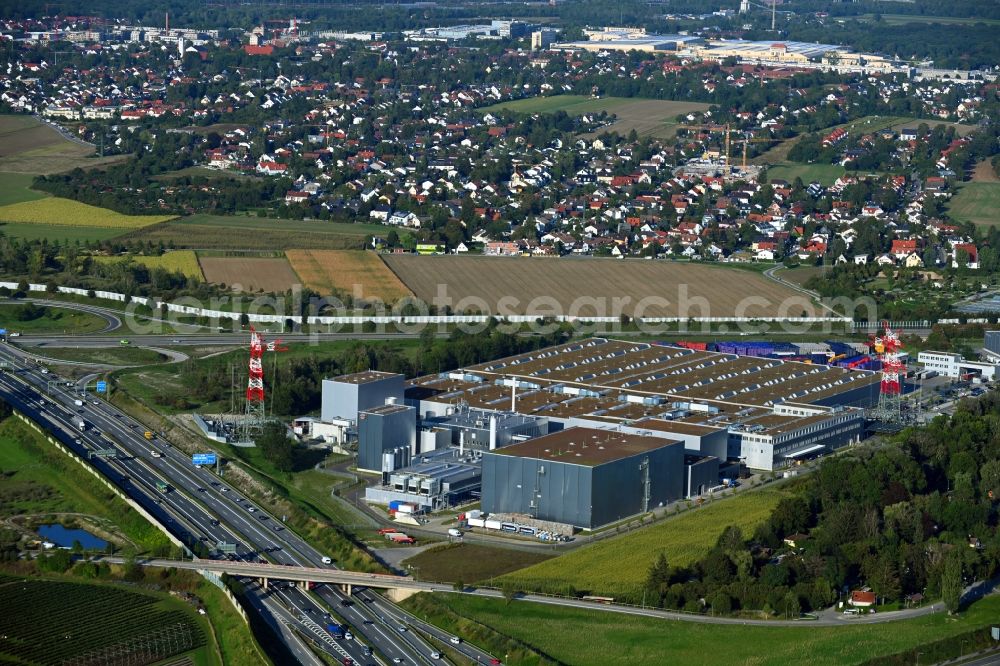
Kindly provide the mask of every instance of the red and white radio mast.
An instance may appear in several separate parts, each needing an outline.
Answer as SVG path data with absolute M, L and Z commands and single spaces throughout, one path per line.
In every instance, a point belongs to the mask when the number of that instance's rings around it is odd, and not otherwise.
M 899 337 L 889 326 L 888 322 L 883 322 L 884 333 L 880 336 L 875 336 L 873 340 L 873 347 L 881 362 L 881 377 L 879 402 L 876 412 L 876 418 L 883 421 L 894 423 L 899 423 L 902 419 L 902 404 L 903 382 L 906 375 L 906 364 L 904 360 Z
M 241 431 L 243 441 L 252 441 L 255 437 L 263 432 L 263 428 L 266 421 L 266 407 L 262 358 L 265 351 L 272 352 L 287 351 L 286 347 L 279 347 L 280 339 L 270 343 L 266 343 L 262 335 L 250 326 L 251 333 L 248 386 L 246 392 L 246 406 Z

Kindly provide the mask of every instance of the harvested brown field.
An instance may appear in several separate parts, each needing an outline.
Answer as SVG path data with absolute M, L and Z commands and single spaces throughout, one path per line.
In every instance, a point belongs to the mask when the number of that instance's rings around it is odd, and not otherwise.
M 431 303 L 443 284 L 454 311 L 549 316 L 560 313 L 585 318 L 589 316 L 704 317 L 756 317 L 772 315 L 799 317 L 804 310 L 810 315 L 815 314 L 803 296 L 752 271 L 684 262 L 582 258 L 528 258 L 386 255 L 383 260 L 418 297 Z M 750 302 L 743 300 L 751 297 L 758 300 Z
M 0 171 L 13 173 L 48 174 L 70 170 L 76 167 L 87 168 L 96 167 L 123 160 L 125 156 L 94 158 L 95 149 L 93 145 L 69 140 L 47 124 L 42 123 L 32 116 L 22 115 L 0 115 Z
M 280 258 L 230 257 L 198 257 L 201 268 L 207 282 L 217 284 L 224 284 L 231 287 L 238 286 L 242 292 L 283 292 L 300 282 L 286 259 Z
M 972 182 L 996 183 L 1000 183 L 1000 177 L 988 158 L 977 163 L 972 173 Z
M 330 295 L 337 291 L 360 294 L 363 299 L 375 298 L 388 303 L 413 294 L 375 253 L 362 250 L 316 250 L 294 249 L 285 252 L 288 260 L 304 285 L 324 295 Z

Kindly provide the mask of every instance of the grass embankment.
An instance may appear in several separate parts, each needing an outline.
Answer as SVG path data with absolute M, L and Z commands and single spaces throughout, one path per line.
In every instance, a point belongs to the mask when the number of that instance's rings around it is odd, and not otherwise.
M 42 523 L 48 516 L 67 513 L 79 514 L 76 518 L 91 524 L 121 543 L 131 544 L 140 552 L 165 555 L 171 551 L 171 545 L 167 537 L 79 465 L 49 443 L 37 432 L 17 418 L 10 417 L 0 422 L 0 469 L 3 473 L 3 482 L 0 486 L 0 517 L 7 518 L 27 515 Z
M 610 537 L 553 559 L 502 577 L 499 582 L 510 584 L 522 590 L 562 593 L 580 592 L 613 597 L 620 600 L 640 600 L 647 572 L 662 551 L 673 568 L 691 565 L 711 548 L 726 527 L 735 525 L 748 535 L 767 518 L 781 499 L 790 495 L 790 490 L 763 489 L 744 492 L 733 497 L 719 500 L 621 536 Z
M 153 350 L 134 347 L 93 348 L 67 348 L 41 347 L 31 349 L 32 353 L 46 358 L 79 363 L 126 366 L 140 366 L 161 363 L 167 360 L 164 355 Z
M 491 547 L 473 544 L 451 544 L 427 550 L 402 562 L 404 566 L 410 568 L 410 573 L 420 580 L 440 582 L 457 582 L 472 583 L 484 581 L 552 559 L 555 555 L 545 552 L 535 552 Z
M 85 334 L 102 330 L 107 324 L 105 320 L 91 313 L 55 307 L 8 303 L 10 304 L 0 304 L 0 321 L 7 330 L 30 334 L 63 333 Z
M 975 604 L 956 619 L 940 613 L 915 619 L 884 624 L 826 627 L 815 627 L 804 621 L 801 627 L 720 625 L 639 617 L 597 610 L 579 610 L 518 601 L 509 604 L 502 600 L 459 595 L 419 595 L 404 602 L 405 607 L 448 631 L 458 634 L 503 657 L 506 646 L 527 646 L 517 653 L 511 652 L 507 662 L 521 664 L 545 663 L 537 656 L 543 653 L 562 663 L 583 666 L 603 664 L 717 664 L 723 652 L 727 663 L 762 666 L 804 663 L 820 666 L 859 664 L 914 649 L 925 649 L 925 663 L 934 662 L 933 643 L 982 628 L 986 633 L 1000 611 L 1000 597 L 991 596 Z

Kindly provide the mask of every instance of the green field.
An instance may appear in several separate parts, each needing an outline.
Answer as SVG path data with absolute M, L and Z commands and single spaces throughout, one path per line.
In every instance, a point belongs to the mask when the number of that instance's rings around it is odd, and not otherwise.
M 124 230 L 108 228 L 78 226 L 56 225 L 49 224 L 41 225 L 26 223 L 0 223 L 0 232 L 9 237 L 25 240 L 47 240 L 51 242 L 70 243 L 98 242 L 111 239 L 121 235 Z
M 634 101 L 630 98 L 607 97 L 597 98 L 581 95 L 556 95 L 554 96 L 542 96 L 510 101 L 480 108 L 476 111 L 481 114 L 494 113 L 501 111 L 509 111 L 517 113 L 553 113 L 559 111 L 565 111 L 570 115 L 579 115 L 589 113 L 605 111 L 612 114 L 616 108 Z
M 82 363 L 88 363 L 109 365 L 136 366 L 160 363 L 166 360 L 165 356 L 153 350 L 133 347 L 93 348 L 58 348 L 42 347 L 40 348 L 32 348 L 33 353 L 46 358 Z
M 633 130 L 639 135 L 665 139 L 673 137 L 677 128 L 678 115 L 708 110 L 709 105 L 698 102 L 610 97 L 596 98 L 578 95 L 557 95 L 545 97 L 536 97 L 502 103 L 478 109 L 479 113 L 495 113 L 501 111 L 530 114 L 563 111 L 571 115 L 579 115 L 604 111 L 615 116 L 615 122 L 588 136 L 593 139 L 596 134 L 611 132 L 625 136 Z
M 176 222 L 181 225 L 190 225 L 209 226 L 226 229 L 265 230 L 278 230 L 288 233 L 329 233 L 364 236 L 376 233 L 386 233 L 387 227 L 383 225 L 363 223 L 354 224 L 307 220 L 286 220 L 245 216 L 224 216 L 204 214 L 195 214 L 181 219 Z
M 0 615 L 0 656 L 12 659 L 11 663 L 39 664 L 80 663 L 120 663 L 109 657 L 124 647 L 129 652 L 143 652 L 148 664 L 185 654 L 197 664 L 219 664 L 210 639 L 208 622 L 198 615 L 192 606 L 165 594 L 134 590 L 116 586 L 36 579 L 26 579 L 0 584 L 0 602 L 5 612 Z
M 801 178 L 802 182 L 807 185 L 815 180 L 825 186 L 830 186 L 841 176 L 845 174 L 846 170 L 843 166 L 835 164 L 802 164 L 791 162 L 784 162 L 767 169 L 768 180 L 772 182 L 778 178 L 793 183 L 796 177 Z
M 895 623 L 836 627 L 815 627 L 804 621 L 802 627 L 769 627 L 707 624 L 639 617 L 601 611 L 579 610 L 526 602 L 506 603 L 502 600 L 455 595 L 420 594 L 403 604 L 459 636 L 481 635 L 483 625 L 539 651 L 562 663 L 578 666 L 613 664 L 655 664 L 714 665 L 720 663 L 754 666 L 782 666 L 800 664 L 836 666 L 861 663 L 932 643 L 937 640 L 965 633 L 994 623 L 1000 608 L 1000 597 L 993 595 L 973 605 L 957 619 L 941 613 Z M 539 664 L 539 659 L 523 658 L 517 664 Z
M 30 307 L 26 304 L 1 304 L 0 309 L 0 322 L 4 328 L 13 331 L 32 334 L 55 333 L 91 333 L 104 329 L 107 324 L 104 319 L 90 313 L 86 312 L 57 307 L 41 306 L 34 313 L 41 312 L 40 316 L 25 320 L 25 313 Z
M 0 173 L 0 206 L 5 206 L 11 204 L 40 199 L 49 195 L 30 189 L 34 176 L 29 174 L 15 173 Z
M 947 25 L 972 25 L 976 24 L 995 25 L 1000 25 L 1000 20 L 972 17 L 951 17 L 896 14 L 883 14 L 882 17 L 883 22 L 892 25 L 896 25 L 910 23 L 925 23 Z M 874 15 L 867 14 L 860 17 L 870 21 L 874 19 Z
M 743 493 L 734 497 L 720 500 L 622 536 L 612 537 L 570 552 L 562 556 L 508 575 L 502 578 L 524 590 L 557 590 L 572 587 L 579 591 L 615 597 L 641 598 L 641 590 L 649 569 L 662 550 L 673 568 L 692 564 L 710 549 L 727 526 L 737 525 L 747 536 L 767 518 L 780 499 L 788 496 L 788 492 L 776 489 L 762 489 Z
M 411 574 L 418 579 L 439 582 L 460 582 L 471 583 L 485 581 L 551 559 L 554 554 L 539 550 L 530 551 L 496 548 L 473 544 L 461 544 L 428 550 L 402 562 L 405 567 L 412 567 Z
M 51 445 L 35 431 L 16 418 L 10 417 L 0 422 L 0 469 L 6 475 L 0 489 L 0 518 L 27 515 L 76 514 L 90 526 L 95 526 L 101 533 L 125 544 L 132 543 L 138 551 L 166 554 L 170 551 L 170 543 L 166 537 L 81 467 Z
M 958 221 L 971 222 L 978 225 L 989 226 L 1000 224 L 1000 183 L 980 182 L 969 182 L 961 185 L 957 193 L 950 201 L 948 205 L 948 211 L 952 218 Z
M 0 206 L 0 221 L 23 224 L 92 227 L 112 229 L 122 231 L 144 227 L 173 219 L 172 215 L 126 215 L 107 209 L 89 205 L 74 200 L 56 197 L 43 198 Z

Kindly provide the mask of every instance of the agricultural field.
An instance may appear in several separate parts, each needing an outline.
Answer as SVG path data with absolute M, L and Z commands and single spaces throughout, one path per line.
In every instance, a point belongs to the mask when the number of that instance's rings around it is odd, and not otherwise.
M 639 136 L 651 136 L 657 138 L 671 138 L 676 130 L 678 115 L 707 110 L 710 105 L 696 102 L 661 100 L 649 100 L 613 97 L 595 98 L 578 95 L 558 95 L 547 97 L 537 97 L 502 103 L 482 108 L 477 111 L 482 114 L 504 110 L 519 113 L 553 113 L 561 110 L 573 116 L 604 111 L 617 117 L 613 124 L 600 130 L 598 134 L 606 131 L 615 132 L 624 136 L 634 129 Z
M 197 255 L 192 250 L 176 250 L 167 252 L 159 256 L 128 255 L 124 257 L 110 256 L 106 257 L 100 256 L 94 259 L 102 263 L 131 262 L 142 265 L 150 270 L 161 268 L 171 272 L 179 272 L 191 278 L 202 280 L 203 276 Z
M 520 644 L 550 657 L 554 662 L 585 666 L 612 664 L 676 664 L 713 666 L 721 662 L 743 666 L 783 666 L 790 664 L 837 666 L 868 663 L 872 660 L 920 648 L 925 657 L 916 656 L 918 663 L 941 663 L 949 655 L 933 650 L 931 643 L 981 629 L 984 643 L 1000 609 L 1000 597 L 991 595 L 973 605 L 959 617 L 949 617 L 944 612 L 892 623 L 818 627 L 804 621 L 801 626 L 781 626 L 769 627 L 685 622 L 523 602 L 506 603 L 502 600 L 460 595 L 432 595 L 424 593 L 408 600 L 402 605 L 452 632 L 464 636 L 487 636 L 490 628 L 514 647 Z M 545 663 L 537 655 L 520 657 L 516 663 L 527 665 Z M 885 663 L 914 663 L 912 655 L 908 661 L 894 660 Z
M 121 161 L 126 156 L 117 156 L 102 158 L 95 157 L 95 146 L 67 139 L 52 127 L 29 115 L 0 115 L 0 172 L 9 172 L 29 174 L 49 174 L 63 172 L 77 167 L 90 168 Z
M 802 296 L 757 274 L 698 263 L 628 259 L 484 257 L 385 255 L 385 262 L 418 297 L 430 303 L 434 301 L 440 285 L 445 287 L 453 309 L 469 312 L 476 310 L 502 314 L 528 314 L 543 317 L 561 313 L 580 316 L 611 316 L 718 317 L 733 316 L 742 310 L 742 316 L 755 317 L 776 314 L 785 299 L 796 298 L 790 316 L 798 316 L 805 305 Z M 769 304 L 745 302 L 748 297 L 767 300 Z
M 329 295 L 337 291 L 360 295 L 366 299 L 376 298 L 387 304 L 413 294 L 374 252 L 360 250 L 314 250 L 296 249 L 286 251 L 286 255 L 293 268 L 305 286 L 323 295 Z
M 0 173 L 0 206 L 45 198 L 48 194 L 30 189 L 34 176 L 30 174 L 16 173 Z
M 137 215 L 125 215 L 110 210 L 84 204 L 73 200 L 54 197 L 12 204 L 0 207 L 0 221 L 4 222 L 28 224 L 91 227 L 114 229 L 124 231 L 140 228 L 173 219 L 173 216 Z
M 226 285 L 244 292 L 283 292 L 300 282 L 286 259 L 282 258 L 238 257 L 208 257 L 202 256 L 199 260 L 205 279 L 209 283 Z
M 989 226 L 1000 224 L 1000 182 L 980 182 L 964 183 L 958 187 L 957 194 L 948 202 L 948 211 L 951 217 L 957 221 L 970 222 L 978 225 Z
M 461 581 L 467 583 L 486 581 L 505 574 L 552 559 L 553 555 L 549 553 L 496 548 L 468 543 L 454 545 L 448 545 L 424 551 L 413 557 L 403 561 L 403 567 L 410 568 L 410 573 L 419 580 L 442 582 L 452 582 Z
M 152 663 L 191 652 L 202 663 L 218 663 L 206 637 L 206 622 L 198 617 L 193 608 L 181 601 L 162 594 L 153 594 L 112 586 L 48 580 L 29 579 L 0 583 L 0 604 L 6 611 L 0 615 L 0 657 L 27 664 L 96 663 Z M 137 661 L 119 661 L 129 654 Z
M 973 170 L 971 178 L 973 182 L 992 183 L 1000 183 L 1000 176 L 991 163 L 990 159 L 985 159 L 977 163 Z
M 543 563 L 509 574 L 501 579 L 526 590 L 558 589 L 572 587 L 593 594 L 632 599 L 641 598 L 641 589 L 649 569 L 662 550 L 671 566 L 681 567 L 692 564 L 712 547 L 726 527 L 735 525 L 748 535 L 767 518 L 781 499 L 788 496 L 788 491 L 762 489 L 720 500 L 622 536 L 610 537 Z
M 173 243 L 176 247 L 219 250 L 249 250 L 272 251 L 300 248 L 306 245 L 315 249 L 364 249 L 367 236 L 387 234 L 387 227 L 362 223 L 356 224 L 319 221 L 281 220 L 243 216 L 224 216 L 197 214 L 164 224 L 150 227 L 129 234 L 129 238 L 140 241 Z

